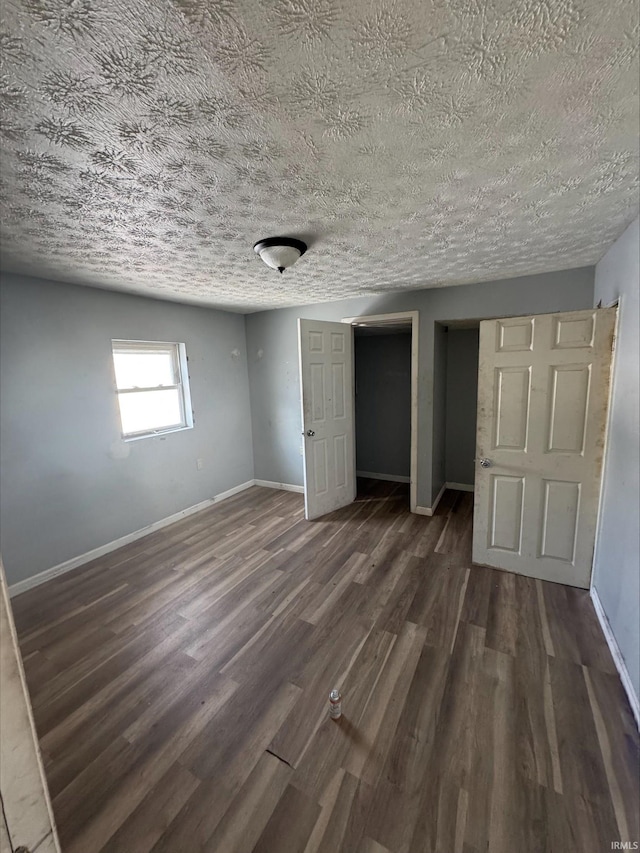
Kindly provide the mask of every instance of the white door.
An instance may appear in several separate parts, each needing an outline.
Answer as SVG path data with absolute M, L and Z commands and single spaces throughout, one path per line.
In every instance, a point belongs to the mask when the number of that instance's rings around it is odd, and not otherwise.
M 616 308 L 485 321 L 480 324 L 480 341 L 473 561 L 534 577 L 585 588 L 589 588 L 595 536 L 606 425 L 611 356 Z
M 299 319 L 299 340 L 303 441 L 305 512 L 306 519 L 314 519 L 352 502 L 355 497 L 354 432 L 352 381 L 353 363 L 353 348 L 352 327 L 348 324 Z

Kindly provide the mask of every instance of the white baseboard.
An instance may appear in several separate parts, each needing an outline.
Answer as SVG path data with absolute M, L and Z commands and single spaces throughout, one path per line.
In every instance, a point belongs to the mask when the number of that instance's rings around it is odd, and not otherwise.
M 433 516 L 442 497 L 444 493 L 448 486 L 445 482 L 440 490 L 433 503 L 431 507 L 416 506 L 414 513 L 427 516 Z
M 107 554 L 182 519 L 249 488 L 254 485 L 254 480 L 250 480 L 203 501 L 110 542 L 70 559 L 14 584 L 9 587 L 9 595 L 12 597 L 40 585 L 57 576 L 63 574 L 91 561 Z
M 474 492 L 474 485 L 470 484 L 465 484 L 453 482 L 448 482 L 444 485 L 449 489 L 468 492 Z
M 217 503 L 233 496 L 255 485 L 255 481 L 252 479 L 229 489 L 215 496 L 211 499 L 211 503 Z M 183 511 L 185 515 L 188 515 L 199 510 L 196 508 Z
M 391 482 L 406 483 L 410 483 L 410 477 L 402 475 L 391 475 L 387 474 L 362 471 L 356 471 L 356 476 L 358 477 Z
M 594 608 L 613 658 L 623 686 L 627 695 L 637 725 L 640 731 L 640 705 L 639 698 L 636 693 L 623 657 L 610 625 L 596 589 L 591 586 L 590 593 L 594 606 Z
M 270 481 L 255 479 L 253 481 L 253 485 L 270 488 L 294 492 L 297 493 L 304 493 L 304 487 L 299 485 L 274 482 L 275 481 Z

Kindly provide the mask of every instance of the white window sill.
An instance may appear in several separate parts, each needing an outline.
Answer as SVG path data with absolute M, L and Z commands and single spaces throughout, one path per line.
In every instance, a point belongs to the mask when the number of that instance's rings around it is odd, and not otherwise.
M 121 436 L 123 441 L 128 442 L 138 441 L 138 440 L 157 437 L 163 437 L 170 434 L 190 430 L 195 427 L 192 425 L 187 425 L 167 429 L 147 432 L 138 434 Z

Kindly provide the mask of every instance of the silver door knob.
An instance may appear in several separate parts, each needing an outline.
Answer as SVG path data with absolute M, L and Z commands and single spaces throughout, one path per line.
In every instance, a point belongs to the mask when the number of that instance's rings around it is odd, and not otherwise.
M 315 431 L 310 429 L 306 432 L 307 436 L 311 437 L 315 436 Z
M 480 458 L 479 461 L 481 467 L 484 468 L 488 468 L 492 466 L 492 462 L 490 459 L 486 458 Z

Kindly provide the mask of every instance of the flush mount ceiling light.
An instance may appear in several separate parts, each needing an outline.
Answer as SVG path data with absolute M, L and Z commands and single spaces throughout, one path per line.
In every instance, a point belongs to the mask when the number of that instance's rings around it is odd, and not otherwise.
M 294 238 L 286 237 L 272 237 L 255 242 L 254 250 L 270 268 L 276 269 L 281 273 L 296 262 L 301 255 L 305 253 L 307 249 L 307 244 Z

